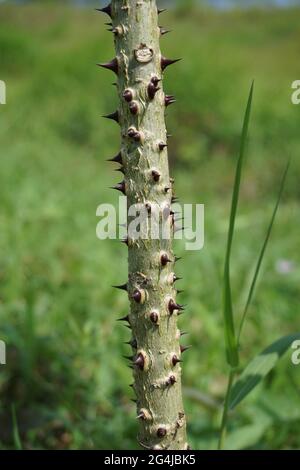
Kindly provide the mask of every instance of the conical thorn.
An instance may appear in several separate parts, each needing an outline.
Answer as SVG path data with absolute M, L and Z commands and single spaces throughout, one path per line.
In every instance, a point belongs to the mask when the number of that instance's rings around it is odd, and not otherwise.
M 115 58 L 110 62 L 106 63 L 102 63 L 96 64 L 101 67 L 112 71 L 117 74 L 118 74 L 118 68 L 119 70 L 118 62 L 116 58 Z
M 151 79 L 151 82 L 149 84 L 147 89 L 149 98 L 152 100 L 153 100 L 156 94 L 160 89 L 157 85 L 158 82 L 153 82 Z
M 114 189 L 121 192 L 125 195 L 126 195 L 126 190 L 125 181 L 123 181 L 119 183 L 115 186 L 110 188 L 113 189 Z
M 122 164 L 122 155 L 120 151 L 116 156 L 112 158 L 107 160 L 108 162 L 112 162 Z
M 192 347 L 191 345 L 187 346 L 182 346 L 181 344 L 180 349 L 181 353 L 183 353 L 188 350 Z
M 167 254 L 168 253 L 163 253 L 161 256 L 160 261 L 161 259 L 161 264 L 162 266 L 166 266 L 167 264 L 171 262 L 171 260 Z
M 159 27 L 160 31 L 160 33 L 162 36 L 171 32 L 171 30 L 168 30 L 163 27 Z
M 106 14 L 111 17 L 112 17 L 112 11 L 111 4 L 109 4 L 105 7 L 101 8 L 96 8 L 96 11 L 98 11 Z
M 111 286 L 114 288 L 121 290 L 126 291 L 128 290 L 128 286 L 127 283 L 122 285 L 116 286 Z
M 167 59 L 166 57 L 162 56 L 161 59 L 161 66 L 162 70 L 164 70 L 169 66 L 176 63 L 177 62 L 181 60 L 181 58 L 177 59 Z
M 140 352 L 135 359 L 134 361 L 134 365 L 140 369 L 141 370 L 143 370 L 145 365 L 145 361 L 143 356 Z
M 167 143 L 161 142 L 157 145 L 159 146 L 159 150 L 162 151 L 169 145 L 165 144 Z
M 173 366 L 175 367 L 178 363 L 182 362 L 180 358 L 178 358 L 178 357 L 175 353 L 172 357 L 171 361 Z
M 103 115 L 102 117 L 108 119 L 113 120 L 118 123 L 119 123 L 119 113 L 118 111 L 114 111 L 116 112 L 107 115 Z
M 120 321 L 124 322 L 123 321 L 126 322 L 130 323 L 129 319 L 129 315 L 127 315 L 125 316 L 116 320 L 119 322 L 122 322 Z
M 172 104 L 176 102 L 176 100 L 173 95 L 165 95 L 165 106 L 167 107 Z
M 178 304 L 172 299 L 171 298 L 168 304 L 168 308 L 170 315 L 174 315 L 172 314 L 176 311 L 183 311 L 185 308 L 185 306 Z

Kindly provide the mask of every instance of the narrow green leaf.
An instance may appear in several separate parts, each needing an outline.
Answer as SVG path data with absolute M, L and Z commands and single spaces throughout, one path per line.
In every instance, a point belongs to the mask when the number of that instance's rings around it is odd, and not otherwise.
M 255 287 L 260 270 L 261 266 L 265 253 L 269 240 L 278 209 L 281 199 L 286 179 L 290 164 L 290 161 L 288 161 L 281 181 L 280 188 L 278 194 L 277 199 L 270 222 L 268 228 L 265 239 L 260 252 L 257 263 L 252 282 L 251 283 L 249 292 L 246 304 L 243 313 L 239 329 L 238 336 L 238 344 L 240 339 L 241 334 L 247 314 L 253 295 Z
M 17 422 L 15 406 L 14 403 L 11 408 L 12 413 L 13 431 L 13 439 L 16 450 L 22 450 L 22 446 L 21 441 L 19 434 L 18 426 Z
M 287 335 L 274 342 L 251 361 L 244 370 L 232 389 L 229 402 L 229 407 L 231 410 L 237 406 L 262 380 L 274 368 L 278 361 L 291 346 L 294 341 L 300 338 L 300 333 Z
M 235 331 L 233 313 L 231 288 L 230 277 L 230 266 L 232 242 L 234 233 L 236 215 L 239 197 L 241 176 L 247 138 L 253 95 L 254 83 L 252 83 L 248 99 L 243 125 L 240 148 L 237 164 L 232 199 L 230 219 L 224 270 L 223 295 L 223 308 L 224 324 L 225 338 L 227 361 L 231 367 L 236 367 L 239 361 L 238 354 L 237 340 L 235 335 Z
M 241 450 L 249 448 L 254 446 L 264 437 L 267 430 L 272 424 L 271 419 L 266 418 L 256 423 L 250 424 L 244 426 L 240 426 L 232 432 L 228 433 L 226 441 L 225 450 Z

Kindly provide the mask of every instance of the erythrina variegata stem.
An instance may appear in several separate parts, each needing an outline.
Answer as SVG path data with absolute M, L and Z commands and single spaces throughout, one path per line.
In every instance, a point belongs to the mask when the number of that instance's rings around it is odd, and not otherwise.
M 158 10 L 155 0 L 112 0 L 111 4 L 101 10 L 111 17 L 112 24 L 111 29 L 115 38 L 116 57 L 109 63 L 100 65 L 115 72 L 118 78 L 117 85 L 119 100 L 119 109 L 108 117 L 120 123 L 122 140 L 120 152 L 112 161 L 120 164 L 125 179 L 114 188 L 126 194 L 129 208 L 135 204 L 144 204 L 149 214 L 153 205 L 161 209 L 171 208 L 173 193 L 169 172 L 165 118 L 165 107 L 174 102 L 174 97 L 163 94 L 162 77 L 165 68 L 175 62 L 162 56 L 159 44 L 160 36 L 167 31 L 158 26 Z M 120 288 L 127 290 L 131 306 L 129 315 L 120 320 L 127 321 L 132 331 L 131 345 L 133 349 L 132 361 L 134 378 L 133 386 L 137 399 L 137 415 L 139 423 L 139 442 L 143 448 L 178 450 L 187 449 L 185 414 L 183 408 L 181 386 L 181 356 L 184 349 L 180 345 L 180 331 L 177 327 L 177 318 L 183 308 L 176 301 L 175 276 L 174 269 L 176 259 L 172 250 L 172 236 L 167 239 L 134 239 L 129 236 L 127 240 L 129 255 L 129 272 L 128 283 Z M 174 215 L 171 210 L 168 221 L 170 227 L 174 227 Z

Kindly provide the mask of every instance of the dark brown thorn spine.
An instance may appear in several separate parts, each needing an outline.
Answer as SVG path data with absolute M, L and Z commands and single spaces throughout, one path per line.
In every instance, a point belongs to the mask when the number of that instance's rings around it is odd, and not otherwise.
M 112 9 L 111 4 L 108 4 L 108 5 L 102 8 L 96 8 L 97 11 L 104 13 L 111 17 L 112 17 Z
M 162 56 L 161 61 L 161 68 L 163 72 L 168 66 L 172 65 L 181 60 L 180 58 L 178 59 L 169 59 L 165 57 Z
M 96 64 L 101 67 L 112 71 L 116 74 L 118 75 L 119 65 L 118 67 L 118 62 L 116 58 L 113 59 L 113 60 L 107 63 L 102 63 Z

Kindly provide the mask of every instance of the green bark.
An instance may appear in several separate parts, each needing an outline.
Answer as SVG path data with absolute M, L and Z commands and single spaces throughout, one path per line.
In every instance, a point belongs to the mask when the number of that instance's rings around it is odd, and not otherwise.
M 132 332 L 134 389 L 137 399 L 137 414 L 139 422 L 138 442 L 145 448 L 178 450 L 187 449 L 185 416 L 183 408 L 181 388 L 181 363 L 180 332 L 177 326 L 177 321 L 181 308 L 176 302 L 175 276 L 174 272 L 175 258 L 172 249 L 172 236 L 168 239 L 134 239 L 128 236 L 129 270 L 127 289 L 131 307 L 128 319 Z M 113 70 L 118 76 L 117 86 L 119 98 L 119 110 L 114 116 L 119 122 L 121 129 L 121 152 L 115 161 L 121 162 L 125 180 L 116 187 L 127 195 L 128 207 L 138 203 L 144 205 L 150 215 L 152 206 L 160 207 L 160 218 L 163 210 L 171 207 L 173 189 L 169 174 L 165 112 L 166 104 L 173 101 L 172 97 L 166 97 L 163 91 L 161 81 L 164 68 L 171 63 L 162 57 L 159 42 L 162 32 L 158 25 L 158 12 L 155 0 L 113 0 L 106 12 L 112 17 L 112 28 L 115 39 L 116 57 L 111 63 L 104 66 Z M 174 216 L 171 212 L 166 218 L 173 232 Z

